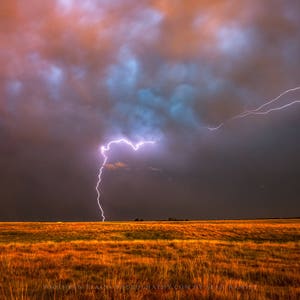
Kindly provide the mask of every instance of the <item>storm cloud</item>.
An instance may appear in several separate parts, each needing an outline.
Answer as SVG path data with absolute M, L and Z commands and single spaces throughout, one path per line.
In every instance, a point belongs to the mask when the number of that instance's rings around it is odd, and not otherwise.
M 230 122 L 218 132 L 208 132 L 207 126 L 215 126 L 241 112 L 252 109 L 300 83 L 300 1 L 241 1 L 151 0 L 137 1 L 77 0 L 37 1 L 2 0 L 0 4 L 0 165 L 1 169 L 0 216 L 2 220 L 90 220 L 99 219 L 94 187 L 101 158 L 98 147 L 113 138 L 126 137 L 134 141 L 152 139 L 158 141 L 155 149 L 146 149 L 137 155 L 120 146 L 112 151 L 110 164 L 106 171 L 102 189 L 104 208 L 111 219 L 131 219 L 138 217 L 153 219 L 170 217 L 195 218 L 266 217 L 299 215 L 299 201 L 300 144 L 299 139 L 300 105 L 264 117 L 256 116 Z M 295 91 L 280 99 L 280 104 L 300 99 L 300 92 Z

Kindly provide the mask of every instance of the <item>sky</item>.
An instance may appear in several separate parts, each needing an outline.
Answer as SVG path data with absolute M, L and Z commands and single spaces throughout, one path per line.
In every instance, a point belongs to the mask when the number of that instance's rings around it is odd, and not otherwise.
M 92 221 L 101 220 L 95 189 L 99 168 L 102 162 L 100 147 L 113 139 L 124 137 L 136 142 L 143 140 L 155 140 L 157 144 L 143 147 L 138 153 L 123 145 L 115 145 L 109 154 L 109 161 L 103 173 L 101 200 L 107 220 L 131 220 L 137 218 L 152 220 L 172 218 L 193 219 L 289 217 L 300 216 L 300 142 L 299 138 L 300 118 L 300 104 L 265 115 L 253 115 L 235 121 L 230 118 L 244 111 L 254 109 L 286 90 L 300 85 L 300 2 L 296 0 L 249 1 L 231 0 L 226 1 L 208 0 L 55 0 L 0 0 L 0 221 Z M 276 105 L 282 105 L 300 99 L 300 91 L 293 91 L 280 98 Z M 208 127 L 218 126 L 224 120 L 226 125 L 215 131 L 208 131 Z

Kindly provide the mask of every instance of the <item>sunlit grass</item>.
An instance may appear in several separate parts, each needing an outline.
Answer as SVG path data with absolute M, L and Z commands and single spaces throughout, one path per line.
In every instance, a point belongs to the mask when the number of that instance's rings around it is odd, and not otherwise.
M 0 223 L 0 299 L 163 299 L 300 299 L 300 220 L 263 220 L 258 221 L 156 222 L 60 223 Z

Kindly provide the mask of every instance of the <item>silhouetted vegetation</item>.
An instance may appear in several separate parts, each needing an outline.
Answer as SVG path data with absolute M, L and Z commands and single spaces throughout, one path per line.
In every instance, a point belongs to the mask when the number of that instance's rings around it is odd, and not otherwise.
M 169 221 L 189 221 L 189 219 L 181 219 L 169 217 L 168 220 Z

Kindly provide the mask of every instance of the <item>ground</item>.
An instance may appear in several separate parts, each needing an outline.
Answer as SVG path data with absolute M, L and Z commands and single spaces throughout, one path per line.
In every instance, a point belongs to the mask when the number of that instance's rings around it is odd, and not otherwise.
M 300 219 L 274 219 L 268 220 L 212 221 L 136 222 L 36 223 L 0 223 L 0 299 L 222 299 L 300 299 Z

